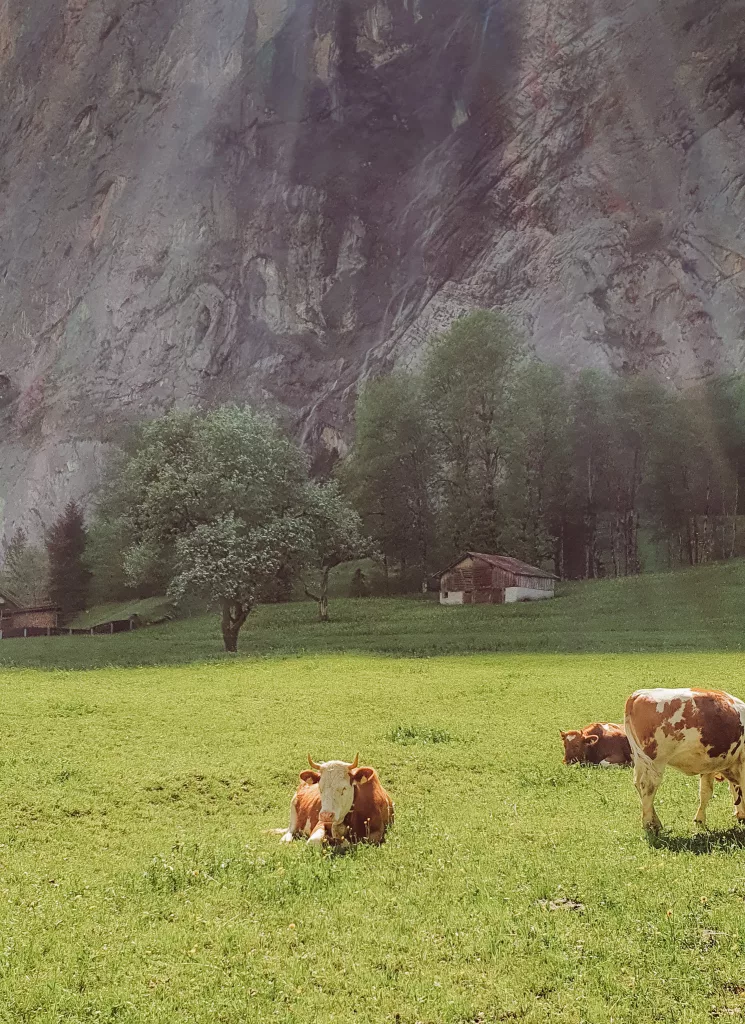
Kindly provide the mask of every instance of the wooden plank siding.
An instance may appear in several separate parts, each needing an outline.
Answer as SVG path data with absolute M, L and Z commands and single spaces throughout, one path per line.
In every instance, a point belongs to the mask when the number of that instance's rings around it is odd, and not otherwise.
M 509 588 L 517 588 L 540 591 L 553 594 L 554 590 L 554 578 L 541 570 L 530 571 L 531 567 L 512 559 L 501 558 L 502 565 L 494 565 L 499 556 L 489 556 L 489 561 L 483 556 L 468 554 L 444 571 L 440 579 L 440 589 L 443 594 L 463 594 L 463 604 L 486 603 L 505 603 L 505 591 Z M 518 570 L 524 568 L 524 573 Z

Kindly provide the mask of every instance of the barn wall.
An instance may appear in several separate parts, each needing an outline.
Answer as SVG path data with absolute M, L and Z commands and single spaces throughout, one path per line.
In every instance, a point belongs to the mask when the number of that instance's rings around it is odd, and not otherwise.
M 56 610 L 30 610 L 15 613 L 11 621 L 7 623 L 7 626 L 14 629 L 22 629 L 26 627 L 53 628 L 57 627 L 57 614 Z
M 540 590 L 534 587 L 509 587 L 505 589 L 505 603 L 513 603 L 522 600 L 540 600 L 554 597 L 553 590 Z
M 460 605 L 464 603 L 464 591 L 447 591 L 443 590 L 440 594 L 440 603 L 444 605 Z

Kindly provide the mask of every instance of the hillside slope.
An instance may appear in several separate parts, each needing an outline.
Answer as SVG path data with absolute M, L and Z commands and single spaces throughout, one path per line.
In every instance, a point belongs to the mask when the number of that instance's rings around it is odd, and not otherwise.
M 5 0 L 0 9 L 0 262 L 0 472 L 5 530 L 20 521 L 33 528 L 71 495 L 85 498 L 98 476 L 106 445 L 131 421 L 177 403 L 257 397 L 277 406 L 322 459 L 345 444 L 351 395 L 360 378 L 396 360 L 409 362 L 429 333 L 473 305 L 503 305 L 516 317 L 541 353 L 570 365 L 653 366 L 684 381 L 718 366 L 742 366 L 745 197 L 741 155 L 745 147 L 745 21 L 740 0 L 567 0 L 164 0 Z
M 529 604 L 441 607 L 435 598 L 331 600 L 331 623 L 319 624 L 314 602 L 261 606 L 251 614 L 239 638 L 239 656 L 247 658 L 319 654 L 361 654 L 388 657 L 427 657 L 493 652 L 591 654 L 699 652 L 739 652 L 745 650 L 745 560 L 724 564 L 622 579 L 563 584 L 554 600 Z M 0 666 L 90 669 L 112 666 L 179 664 L 234 657 L 224 654 L 217 612 L 117 635 L 0 640 Z

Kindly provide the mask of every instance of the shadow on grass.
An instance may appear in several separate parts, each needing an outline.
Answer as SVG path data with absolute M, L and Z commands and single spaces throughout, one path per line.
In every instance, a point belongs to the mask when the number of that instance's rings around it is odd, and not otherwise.
M 707 831 L 703 830 L 693 835 L 675 835 L 664 831 L 657 835 L 647 834 L 647 840 L 650 846 L 655 849 L 663 849 L 676 853 L 691 853 L 699 855 L 745 848 L 745 827 L 737 825 L 728 829 Z

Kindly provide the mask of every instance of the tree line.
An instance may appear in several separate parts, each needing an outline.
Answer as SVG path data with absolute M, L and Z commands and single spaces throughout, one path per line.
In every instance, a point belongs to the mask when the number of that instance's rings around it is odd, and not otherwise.
M 82 509 L 76 502 L 70 501 L 46 533 L 43 544 L 32 543 L 22 528 L 17 528 L 4 546 L 4 557 L 0 587 L 10 599 L 24 607 L 57 606 L 64 616 L 70 617 L 85 608 L 88 600 L 92 573 L 86 561 L 87 533 Z
M 711 378 L 681 392 L 666 387 L 657 379 L 586 370 L 574 376 L 534 358 L 509 321 L 499 312 L 479 311 L 458 320 L 428 345 L 417 369 L 380 378 L 363 386 L 356 405 L 354 443 L 329 480 L 311 480 L 307 457 L 274 419 L 253 410 L 230 405 L 210 411 L 175 411 L 140 426 L 111 461 L 87 527 L 79 506 L 70 502 L 39 547 L 18 530 L 6 545 L 2 584 L 25 604 L 54 602 L 68 619 L 88 604 L 166 593 L 176 599 L 199 594 L 219 606 L 225 649 L 236 651 L 239 631 L 257 602 L 288 599 L 300 582 L 318 605 L 319 619 L 328 620 L 329 573 L 338 563 L 371 556 L 382 566 L 386 590 L 419 590 L 425 577 L 466 550 L 507 553 L 569 579 L 635 574 L 652 551 L 663 564 L 694 564 L 741 554 L 745 541 L 737 530 L 745 455 L 745 383 L 741 377 Z M 351 583 L 357 595 L 370 590 L 359 571 Z
M 236 652 L 239 632 L 256 603 L 288 596 L 296 580 L 315 578 L 319 619 L 328 621 L 328 577 L 334 566 L 373 553 L 358 516 L 334 480 L 319 482 L 309 478 L 307 457 L 273 419 L 249 409 L 228 405 L 209 412 L 175 411 L 142 425 L 110 464 L 87 532 L 79 509 L 73 503 L 48 534 L 45 598 L 58 605 L 66 618 L 85 605 L 86 597 L 75 587 L 82 574 L 86 584 L 93 582 L 93 600 L 109 600 L 166 593 L 177 601 L 187 595 L 202 597 L 219 606 L 225 649 Z M 32 576 L 42 578 L 43 553 L 18 532 L 5 550 L 5 584 L 28 594 Z
M 742 553 L 745 541 L 738 533 L 745 455 L 745 381 L 742 376 L 714 377 L 678 391 L 651 377 L 613 374 L 587 369 L 574 376 L 532 357 L 507 319 L 499 313 L 478 312 L 461 319 L 431 343 L 417 371 L 395 373 L 367 384 L 357 403 L 355 444 L 339 475 L 386 562 L 400 576 L 413 579 L 442 566 L 465 549 L 507 553 L 571 579 L 629 575 L 642 571 L 645 554 L 659 566 L 693 565 Z

